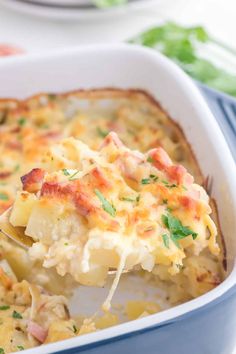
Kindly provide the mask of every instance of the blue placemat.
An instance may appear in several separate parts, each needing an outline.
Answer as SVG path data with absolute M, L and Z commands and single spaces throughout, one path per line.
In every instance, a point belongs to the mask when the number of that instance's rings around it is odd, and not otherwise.
M 227 141 L 233 156 L 236 161 L 236 99 L 232 98 L 232 97 L 225 94 L 212 89 L 198 82 L 197 84 L 204 96 L 208 104 L 220 126 L 221 129 Z

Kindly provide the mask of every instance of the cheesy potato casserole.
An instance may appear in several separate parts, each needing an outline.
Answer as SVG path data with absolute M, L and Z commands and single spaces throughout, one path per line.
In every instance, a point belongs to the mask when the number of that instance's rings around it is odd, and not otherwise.
M 220 283 L 223 277 L 222 265 L 223 251 L 216 225 L 212 218 L 211 200 L 202 185 L 203 180 L 190 148 L 179 128 L 149 96 L 139 91 L 103 90 L 77 92 L 61 95 L 40 95 L 24 101 L 5 100 L 0 103 L 0 209 L 2 213 L 12 206 L 9 216 L 9 225 L 19 229 L 33 241 L 28 251 L 9 240 L 4 233 L 0 234 L 0 333 L 8 333 L 0 336 L 0 353 L 13 352 L 41 344 L 69 338 L 113 325 L 119 322 L 119 316 L 113 313 L 112 299 L 122 273 L 127 272 L 126 277 L 135 272 L 164 290 L 170 306 L 192 299 L 212 289 Z M 112 284 L 103 305 L 103 314 L 85 318 L 71 317 L 68 308 L 68 299 L 79 284 L 100 287 L 104 285 L 114 272 Z M 137 298 L 128 302 L 124 310 L 126 320 L 135 319 L 162 310 L 161 302 L 142 301 Z

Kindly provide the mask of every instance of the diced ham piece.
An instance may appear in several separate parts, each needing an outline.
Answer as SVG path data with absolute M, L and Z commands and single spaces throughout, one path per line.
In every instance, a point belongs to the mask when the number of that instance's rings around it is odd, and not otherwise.
M 159 147 L 149 151 L 148 155 L 152 160 L 154 162 L 152 162 L 155 167 L 160 170 L 165 170 L 172 165 L 172 162 L 169 156 L 165 151 L 163 148 Z
M 76 185 L 73 183 L 68 184 L 64 184 L 56 182 L 44 182 L 42 185 L 41 192 L 41 196 L 59 197 L 60 198 L 70 197 L 73 198 L 73 197 L 76 192 Z
M 172 165 L 167 168 L 167 174 L 170 179 L 170 180 L 174 181 L 178 184 L 184 184 L 189 185 L 193 183 L 193 178 L 182 165 Z
M 43 181 L 45 173 L 45 171 L 39 168 L 36 168 L 32 170 L 27 174 L 21 177 L 21 179 L 23 186 L 23 190 L 28 192 L 30 193 L 34 193 L 38 192 L 41 188 Z
M 96 167 L 90 172 L 90 173 L 94 180 L 94 187 L 100 187 L 111 188 L 112 184 L 110 182 L 104 175 L 104 174 L 100 168 Z
M 193 197 L 185 196 L 180 196 L 179 199 L 180 204 L 184 207 L 189 210 L 193 210 L 196 209 L 197 204 L 198 206 L 198 201 L 192 198 Z
M 5 172 L 0 172 L 0 180 L 3 179 L 4 179 L 8 178 L 11 174 L 13 172 L 7 171 L 3 171 Z
M 21 151 L 22 149 L 22 143 L 17 141 L 11 141 L 6 144 L 7 148 L 11 149 L 12 150 Z
M 84 187 L 77 181 L 72 182 L 65 184 L 54 182 L 44 182 L 41 189 L 41 196 L 48 196 L 57 198 L 62 199 L 69 198 L 73 204 L 74 203 L 77 210 L 80 215 L 86 216 L 90 213 L 95 211 L 96 207 L 92 202 L 92 198 L 88 195 L 81 191 Z
M 79 192 L 75 194 L 74 200 L 78 213 L 83 216 L 87 216 L 90 213 L 95 211 L 96 210 L 96 206 L 92 203 L 92 198 L 84 193 L 80 192 Z
M 102 148 L 108 145 L 113 143 L 115 146 L 119 148 L 124 146 L 124 145 L 115 132 L 110 132 L 105 138 L 101 146 L 101 148 Z
M 28 328 L 28 332 L 41 343 L 44 343 L 45 339 L 46 339 L 48 331 L 43 328 L 43 327 L 39 325 L 35 322 L 33 321 L 29 321 Z
M 124 152 L 119 159 L 117 159 L 116 163 L 122 173 L 125 177 L 135 181 L 138 181 L 140 178 L 137 172 L 138 168 L 140 164 L 144 163 L 144 160 L 142 156 L 140 156 L 136 153 L 128 151 Z

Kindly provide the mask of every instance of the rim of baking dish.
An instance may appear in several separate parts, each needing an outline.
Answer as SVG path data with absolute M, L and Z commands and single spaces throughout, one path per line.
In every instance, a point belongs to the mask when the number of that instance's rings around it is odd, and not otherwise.
M 164 70 L 168 70 L 179 87 L 182 88 L 187 99 L 190 100 L 196 113 L 206 118 L 202 123 L 209 136 L 213 136 L 221 153 L 218 157 L 222 167 L 227 170 L 227 184 L 229 185 L 232 196 L 233 206 L 236 213 L 236 184 L 232 178 L 235 174 L 235 164 L 228 146 L 219 126 L 201 94 L 191 79 L 175 64 L 167 58 L 151 49 L 141 47 L 136 45 L 120 44 L 100 44 L 96 45 L 88 45 L 75 48 L 70 48 L 59 50 L 44 54 L 32 54 L 25 56 L 19 56 L 6 59 L 1 59 L 0 66 L 5 68 L 21 64 L 26 64 L 30 62 L 38 62 L 60 57 L 65 57 L 87 53 L 90 55 L 94 52 L 97 57 L 100 53 L 123 52 L 123 54 L 130 54 L 142 56 L 152 61 L 158 61 Z M 121 339 L 133 335 L 155 329 L 176 321 L 186 315 L 190 315 L 195 311 L 200 309 L 213 302 L 218 300 L 234 286 L 236 285 L 236 265 L 234 260 L 233 268 L 224 281 L 214 289 L 199 297 L 182 304 L 155 314 L 139 319 L 120 324 L 106 329 L 65 340 L 25 350 L 25 353 L 29 352 L 33 354 L 47 354 L 55 352 L 67 351 L 79 347 L 79 348 L 99 346 L 104 343 Z

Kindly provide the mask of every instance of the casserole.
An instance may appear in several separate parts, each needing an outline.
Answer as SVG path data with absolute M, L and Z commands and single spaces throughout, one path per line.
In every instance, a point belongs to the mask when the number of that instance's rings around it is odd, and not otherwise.
M 69 353 L 78 352 L 90 353 L 107 352 L 117 353 L 123 350 L 126 354 L 135 346 L 135 350 L 141 353 L 144 349 L 153 354 L 159 347 L 161 353 L 176 353 L 177 349 L 182 353 L 192 352 L 197 354 L 201 352 L 212 353 L 230 353 L 233 347 L 233 332 L 236 327 L 234 316 L 230 313 L 235 302 L 234 294 L 235 276 L 234 262 L 235 254 L 235 244 L 232 232 L 235 228 L 235 219 L 236 198 L 233 178 L 235 167 L 227 146 L 218 127 L 197 90 L 188 78 L 173 64 L 161 56 L 149 50 L 123 45 L 109 47 L 105 46 L 91 47 L 47 55 L 22 58 L 13 58 L 0 64 L 1 81 L 7 84 L 0 88 L 0 97 L 13 97 L 22 98 L 42 91 L 55 92 L 84 88 L 118 87 L 123 88 L 138 88 L 150 92 L 182 127 L 188 140 L 191 144 L 205 176 L 214 176 L 212 194 L 217 201 L 222 228 L 226 243 L 228 267 L 228 275 L 225 281 L 215 289 L 197 299 L 158 314 L 124 324 L 92 334 L 30 350 L 31 353 L 47 353 L 65 350 Z M 222 315 L 230 314 L 227 318 L 227 325 Z M 187 338 L 182 333 L 187 333 Z

